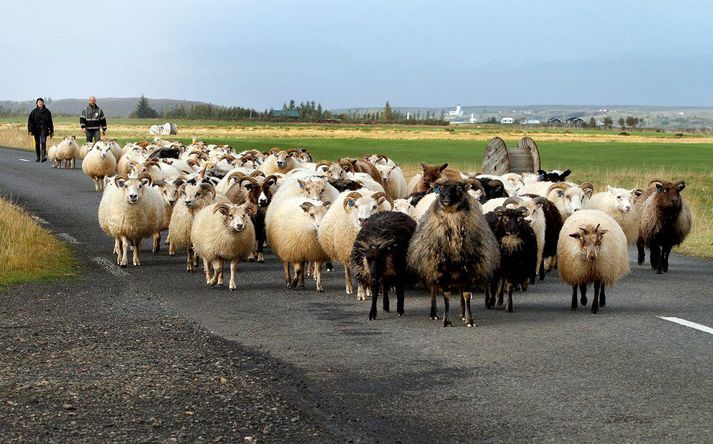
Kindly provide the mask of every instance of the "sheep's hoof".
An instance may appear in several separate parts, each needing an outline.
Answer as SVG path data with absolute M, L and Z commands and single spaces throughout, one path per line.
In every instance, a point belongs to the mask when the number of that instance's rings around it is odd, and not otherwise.
M 443 327 L 448 327 L 452 326 L 451 321 L 447 319 L 446 318 L 443 322 Z
M 591 311 L 592 314 L 597 314 L 598 312 L 598 308 L 595 303 L 594 305 L 593 303 Z
M 322 293 L 324 293 L 324 289 L 322 288 L 317 288 L 317 292 Z
M 248 262 L 255 262 L 255 257 L 251 254 L 247 259 Z
M 127 264 L 122 263 L 120 264 L 119 264 L 121 268 L 126 268 L 127 266 Z
M 514 311 L 512 305 L 508 305 L 506 309 L 508 313 L 512 313 Z
M 370 322 L 372 320 L 376 320 L 377 315 L 375 313 L 371 313 L 369 314 L 369 318 Z
M 259 263 L 263 263 L 265 262 L 264 257 L 262 253 L 258 253 L 257 258 L 257 262 Z
M 404 313 L 402 312 L 400 313 L 398 313 L 399 318 L 400 317 L 403 317 L 404 315 Z
M 661 269 L 657 269 L 656 272 L 656 274 L 662 274 L 662 270 Z
M 236 287 L 230 287 L 229 289 L 231 292 L 236 290 Z
M 465 322 L 465 326 L 470 328 L 474 327 L 474 322 L 471 318 L 471 320 Z
M 580 303 L 582 306 L 586 306 L 588 302 L 588 300 L 586 296 L 582 296 L 580 302 Z
M 430 315 L 430 319 L 433 320 L 439 320 L 439 317 L 436 315 Z
M 334 271 L 333 270 L 333 266 L 331 262 L 327 262 L 325 266 L 325 270 L 328 272 Z
M 173 253 L 169 252 L 169 256 L 172 257 L 176 256 L 175 255 L 175 253 Z

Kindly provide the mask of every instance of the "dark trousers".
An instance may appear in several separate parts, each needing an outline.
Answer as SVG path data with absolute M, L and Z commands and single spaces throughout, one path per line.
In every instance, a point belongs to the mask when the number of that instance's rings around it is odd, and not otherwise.
M 86 132 L 86 139 L 88 143 L 96 142 L 101 140 L 101 130 L 99 129 L 87 129 Z
M 46 142 L 47 134 L 46 130 L 42 129 L 39 134 L 33 133 L 35 141 L 35 147 L 36 151 L 37 159 L 45 158 L 47 154 Z

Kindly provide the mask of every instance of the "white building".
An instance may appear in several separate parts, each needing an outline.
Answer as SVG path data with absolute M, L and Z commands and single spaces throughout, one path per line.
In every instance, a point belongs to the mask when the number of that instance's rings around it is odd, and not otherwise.
M 503 117 L 500 122 L 502 124 L 513 124 L 514 122 L 514 118 L 510 117 Z
M 454 110 L 448 111 L 447 116 L 450 119 L 459 119 L 463 117 L 464 115 L 460 105 L 457 105 L 456 109 Z
M 523 124 L 528 125 L 538 125 L 541 123 L 540 120 L 536 119 L 528 119 L 524 121 Z

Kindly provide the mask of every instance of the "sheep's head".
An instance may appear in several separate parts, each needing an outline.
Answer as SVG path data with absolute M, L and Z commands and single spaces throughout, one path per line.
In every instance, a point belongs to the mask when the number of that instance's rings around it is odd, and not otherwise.
M 327 178 L 319 177 L 315 176 L 305 180 L 301 179 L 297 179 L 298 184 L 305 196 L 310 199 L 316 200 L 320 200 L 328 184 Z
M 678 211 L 682 206 L 682 200 L 680 193 L 685 187 L 685 181 L 682 180 L 674 182 L 655 180 L 650 183 L 650 185 L 655 185 L 655 198 L 657 207 L 664 211 Z
M 166 204 L 172 207 L 178 199 L 179 195 L 179 189 L 184 183 L 183 179 L 177 178 L 171 178 L 165 180 L 164 184 L 160 186 L 160 193 L 163 199 Z
M 586 196 L 591 196 L 593 189 L 590 184 L 582 184 L 586 189 L 574 186 L 568 183 L 560 182 L 550 186 L 546 194 L 548 199 L 553 202 L 560 212 L 566 217 L 570 216 L 574 212 L 583 209 L 584 200 Z
M 396 165 L 390 165 L 392 166 L 381 164 L 375 164 L 375 165 L 377 169 L 380 173 L 383 183 L 386 184 L 389 180 L 394 170 L 399 167 Z
M 271 150 L 271 154 L 275 159 L 276 164 L 279 169 L 283 169 L 288 168 L 291 161 L 291 154 L 286 151 L 274 148 Z
M 614 203 L 616 210 L 626 213 L 630 211 L 633 207 L 633 201 L 635 194 L 637 190 L 633 189 L 629 190 L 621 188 L 615 188 L 607 185 L 609 195 L 609 199 Z
M 251 222 L 250 218 L 255 216 L 257 209 L 255 205 L 251 203 L 246 203 L 241 205 L 225 204 L 217 204 L 213 209 L 213 213 L 222 216 L 225 226 L 232 229 L 237 232 L 242 232 Z
M 303 162 L 312 162 L 313 160 L 312 156 L 311 155 L 307 150 L 306 148 L 302 147 L 300 147 L 294 157 Z
M 505 199 L 503 203 L 503 207 L 512 208 L 522 207 L 528 209 L 528 214 L 523 218 L 532 226 L 535 221 L 535 217 L 539 214 L 543 213 L 542 207 L 547 204 L 547 199 L 542 197 L 532 198 L 516 196 Z
M 381 154 L 373 154 L 369 156 L 365 156 L 365 159 L 375 165 L 389 165 L 389 158 Z
M 438 196 L 437 201 L 443 210 L 448 212 L 453 211 L 458 211 L 463 205 L 467 205 L 467 192 L 470 188 L 469 184 L 463 181 L 456 181 L 443 178 L 435 182 L 434 191 Z
M 274 175 L 270 175 L 265 178 L 262 183 L 260 187 L 260 192 L 258 196 L 258 202 L 257 202 L 260 207 L 267 207 L 271 200 L 273 195 L 277 189 L 277 182 L 278 178 Z
M 516 173 L 506 173 L 501 176 L 504 182 L 504 186 L 506 191 L 508 195 L 513 196 L 517 194 L 524 185 L 523 179 L 521 175 Z
M 441 177 L 442 173 L 447 167 L 449 163 L 445 163 L 439 166 L 435 165 L 429 165 L 425 163 L 421 163 L 422 171 L 422 184 L 426 189 L 430 189 L 433 183 L 437 181 Z
M 411 203 L 411 199 L 405 199 L 396 199 L 394 202 L 394 206 L 393 210 L 411 216 L 413 213 L 414 206 Z
M 127 204 L 134 205 L 138 203 L 143 195 L 144 191 L 144 187 L 150 186 L 151 183 L 149 179 L 145 178 L 141 179 L 131 179 L 117 178 L 115 181 L 116 186 L 124 190 L 124 194 Z
M 189 181 L 181 186 L 179 194 L 184 201 L 185 205 L 190 209 L 206 206 L 205 204 L 215 198 L 216 194 L 214 186 L 208 182 L 195 183 L 195 181 Z
M 100 157 L 103 159 L 107 157 L 108 156 L 113 156 L 111 149 L 111 145 L 108 144 L 101 141 L 97 141 L 91 148 L 96 150 L 100 153 Z
M 338 163 L 334 163 L 330 161 L 319 161 L 315 166 L 315 170 L 320 174 L 331 179 L 337 180 L 338 179 L 346 178 L 346 173 Z
M 591 224 L 581 225 L 580 226 L 577 232 L 569 234 L 569 236 L 579 241 L 580 252 L 587 261 L 596 261 L 601 248 L 603 236 L 608 232 L 608 230 L 600 228 L 600 223 L 595 226 Z
M 324 216 L 332 203 L 328 201 L 324 202 L 314 201 L 306 201 L 299 206 L 309 218 L 312 225 L 315 230 L 318 229 Z
M 530 226 L 530 222 L 525 219 L 530 215 L 530 211 L 524 206 L 520 206 L 516 208 L 512 208 L 505 206 L 502 206 L 495 208 L 494 213 L 497 218 L 497 222 L 495 231 L 502 236 L 520 237 L 520 234 Z
M 356 242 L 354 247 L 359 251 L 359 255 L 363 261 L 363 266 L 368 272 L 372 279 L 376 278 L 385 270 L 386 260 L 395 249 L 399 247 L 395 239 L 382 238 L 378 236 L 367 239 L 360 240 Z
M 343 206 L 346 212 L 350 215 L 350 219 L 352 223 L 356 228 L 360 228 L 365 221 L 373 214 L 385 210 L 385 203 L 389 203 L 393 210 L 393 201 L 389 196 L 382 192 L 378 192 L 368 196 L 364 196 L 359 192 L 354 191 L 349 193 L 344 199 Z

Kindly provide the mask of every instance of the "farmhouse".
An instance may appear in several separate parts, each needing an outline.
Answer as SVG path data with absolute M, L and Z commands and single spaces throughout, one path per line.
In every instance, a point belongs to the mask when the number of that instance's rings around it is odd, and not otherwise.
M 578 117 L 571 117 L 567 119 L 566 118 L 566 122 L 567 126 L 578 127 L 582 127 L 585 122 L 583 118 L 576 116 Z
M 554 126 L 558 126 L 562 124 L 562 120 L 556 117 L 553 117 L 547 120 L 547 124 Z
M 270 116 L 275 119 L 279 119 L 298 120 L 300 117 L 299 111 L 295 110 L 274 110 L 274 109 L 270 111 Z

